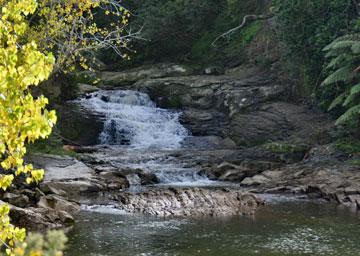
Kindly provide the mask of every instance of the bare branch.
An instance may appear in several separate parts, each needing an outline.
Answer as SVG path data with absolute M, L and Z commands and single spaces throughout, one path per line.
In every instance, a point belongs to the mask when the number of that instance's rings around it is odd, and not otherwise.
M 274 14 L 267 14 L 265 15 L 248 15 L 244 16 L 244 17 L 241 24 L 240 25 L 229 30 L 219 36 L 213 41 L 211 45 L 215 47 L 215 43 L 222 38 L 230 37 L 232 34 L 238 30 L 242 29 L 249 21 L 262 20 L 273 18 Z

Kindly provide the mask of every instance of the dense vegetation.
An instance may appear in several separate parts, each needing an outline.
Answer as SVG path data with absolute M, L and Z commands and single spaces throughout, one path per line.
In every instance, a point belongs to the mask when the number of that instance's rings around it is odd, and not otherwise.
M 359 5 L 355 0 L 281 0 L 267 1 L 263 0 L 249 1 L 217 0 L 179 0 L 175 1 L 165 0 L 157 1 L 151 0 L 139 1 L 133 0 L 127 2 L 127 6 L 135 14 L 130 24 L 133 28 L 142 29 L 141 35 L 144 40 L 137 41 L 132 47 L 139 52 L 133 56 L 132 61 L 125 63 L 107 51 L 103 51 L 101 56 L 104 61 L 115 69 L 141 63 L 166 61 L 185 62 L 191 65 L 199 66 L 214 65 L 229 67 L 251 62 L 256 63 L 269 68 L 274 59 L 268 56 L 267 49 L 273 50 L 275 41 L 281 52 L 282 67 L 290 74 L 291 82 L 297 83 L 295 97 L 303 99 L 332 113 L 336 119 L 341 117 L 336 124 L 348 125 L 351 130 L 357 129 L 357 118 L 359 114 L 359 100 L 357 83 L 357 57 Z M 269 26 L 267 21 L 260 20 L 249 22 L 241 29 L 220 40 L 213 44 L 214 40 L 225 31 L 237 26 L 246 14 L 274 14 L 275 25 Z M 271 45 L 264 49 L 257 50 L 260 54 L 249 55 L 249 48 L 263 47 L 267 44 Z M 253 40 L 260 36 L 264 37 L 260 43 Z M 331 75 L 333 71 L 337 72 Z
M 357 73 L 358 61 L 358 48 L 359 40 L 358 36 L 354 35 L 358 29 L 358 5 L 357 1 L 330 0 L 293 0 L 289 1 L 281 0 L 277 0 L 273 3 L 278 22 L 280 39 L 286 43 L 287 61 L 301 79 L 300 89 L 304 95 L 315 97 L 318 103 L 325 109 L 332 110 L 337 117 L 341 116 L 338 120 L 337 124 L 349 124 L 353 129 L 358 129 L 357 123 L 357 119 L 359 115 L 359 92 L 356 86 L 358 79 Z
M 144 1 L 132 0 L 125 3 L 134 15 L 130 22 L 130 26 L 135 30 L 142 30 L 141 36 L 145 40 L 139 40 L 131 47 L 138 52 L 132 55 L 132 62 L 129 64 L 137 64 L 147 62 L 172 61 L 185 62 L 196 64 L 216 63 L 217 64 L 226 65 L 230 62 L 234 65 L 238 64 L 244 61 L 243 53 L 245 44 L 246 46 L 261 28 L 261 22 L 256 22 L 251 24 L 238 34 L 235 34 L 232 40 L 223 40 L 212 46 L 213 40 L 223 32 L 237 25 L 241 20 L 243 16 L 249 13 L 262 13 L 267 11 L 267 5 L 264 0 L 246 1 L 222 0 L 180 0 L 176 1 L 168 0 L 148 0 Z M 120 59 L 109 51 L 102 52 L 102 60 L 108 64 L 112 64 L 116 70 L 122 64 L 128 65 L 129 63 L 121 63 Z

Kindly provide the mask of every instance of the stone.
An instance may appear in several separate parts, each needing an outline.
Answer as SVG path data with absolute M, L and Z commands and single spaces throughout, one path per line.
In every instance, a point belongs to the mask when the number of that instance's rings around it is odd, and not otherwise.
M 7 192 L 3 195 L 2 199 L 11 204 L 18 207 L 22 208 L 26 207 L 29 203 L 29 198 L 27 195 L 21 194 L 16 194 Z
M 50 191 L 61 196 L 65 196 L 65 195 L 72 198 L 78 196 L 82 194 L 98 192 L 100 192 L 104 187 L 99 183 L 94 182 L 88 179 L 81 179 L 83 180 L 78 180 L 58 181 L 54 181 L 42 184 L 42 188 L 44 188 L 44 191 Z
M 190 74 L 191 70 L 186 67 L 177 64 L 165 63 L 160 63 L 162 64 L 157 64 L 145 66 L 140 67 L 121 72 L 101 72 L 101 78 L 102 84 L 100 85 L 104 88 L 112 88 L 127 85 L 131 85 L 136 82 L 143 79 L 156 78 L 176 76 L 181 76 Z
M 19 227 L 25 227 L 31 231 L 39 231 L 49 229 L 59 228 L 63 227 L 65 223 L 62 222 L 61 214 L 55 210 L 42 208 L 37 208 L 29 207 L 25 209 L 14 206 L 10 206 L 10 213 L 9 215 L 11 219 L 13 224 Z
M 149 185 L 158 184 L 159 182 L 159 181 L 156 175 L 151 173 L 139 173 L 138 175 L 141 181 L 141 185 Z
M 348 195 L 360 195 L 360 186 L 356 187 L 355 186 L 351 187 L 346 187 L 344 190 L 345 194 Z
M 79 179 L 90 178 L 94 175 L 94 171 L 83 163 L 79 161 L 74 158 L 67 156 L 61 156 L 42 154 L 33 154 L 28 156 L 26 160 L 30 162 L 34 163 L 37 168 L 41 168 L 46 170 L 44 180 L 44 182 L 57 181 L 62 180 Z
M 79 97 L 84 96 L 87 94 L 95 92 L 99 90 L 99 88 L 95 86 L 87 84 L 79 83 L 77 85 L 77 95 L 75 96 Z
M 107 171 L 109 172 L 103 171 L 105 172 L 101 172 L 99 176 L 103 179 L 105 180 L 106 185 L 105 185 L 108 189 L 113 190 L 117 190 L 127 188 L 130 186 L 128 179 L 125 176 L 118 172 L 114 171 Z
M 75 221 L 74 217 L 67 212 L 65 211 L 60 211 L 58 212 L 59 216 L 59 217 L 62 223 L 64 223 L 66 225 L 72 225 Z
M 253 215 L 258 207 L 263 204 L 263 201 L 254 195 L 232 190 L 225 191 L 223 190 L 205 189 L 201 188 L 190 188 L 186 189 L 178 188 L 167 188 L 169 189 L 150 190 L 149 192 L 131 193 L 122 193 L 120 203 L 117 207 L 130 213 L 139 213 L 166 217 L 167 216 L 220 216 L 243 215 Z
M 268 178 L 273 179 L 278 179 L 285 173 L 282 171 L 275 171 L 270 170 L 262 172 L 262 175 Z
M 225 71 L 222 67 L 216 66 L 213 66 L 205 68 L 203 73 L 206 75 L 222 75 L 226 72 Z
M 80 207 L 78 204 L 69 201 L 64 198 L 57 195 L 48 195 L 40 198 L 39 203 L 38 201 L 37 206 L 41 208 L 52 209 L 58 212 L 63 211 L 72 214 L 76 213 L 80 211 Z
M 266 183 L 270 181 L 271 180 L 262 175 L 254 175 L 256 176 L 246 178 L 240 183 L 241 185 L 250 186 L 255 186 L 260 185 Z

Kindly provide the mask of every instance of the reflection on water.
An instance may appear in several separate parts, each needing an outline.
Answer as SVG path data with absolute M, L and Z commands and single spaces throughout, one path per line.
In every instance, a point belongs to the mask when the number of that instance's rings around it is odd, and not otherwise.
M 347 209 L 339 208 L 334 205 L 302 201 L 294 201 L 292 202 L 276 202 L 259 210 L 255 218 L 242 217 L 220 218 L 187 219 L 183 218 L 169 218 L 165 219 L 149 217 L 113 214 L 109 211 L 93 212 L 86 211 L 81 214 L 79 221 L 68 235 L 70 240 L 66 256 L 95 255 L 102 255 L 106 256 L 121 255 L 207 255 L 225 256 L 232 255 L 246 256 L 259 255 L 270 256 L 293 255 L 332 255 L 353 256 L 360 255 L 360 215 Z

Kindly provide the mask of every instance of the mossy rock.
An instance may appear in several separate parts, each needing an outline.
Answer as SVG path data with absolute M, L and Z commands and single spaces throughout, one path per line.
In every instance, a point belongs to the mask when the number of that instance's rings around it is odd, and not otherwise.
M 360 140 L 358 140 L 351 138 L 344 138 L 336 141 L 335 145 L 336 149 L 344 152 L 349 154 L 360 153 Z
M 353 165 L 360 166 L 360 158 L 358 159 L 356 159 L 348 160 L 347 163 Z
M 309 150 L 309 146 L 308 145 L 300 144 L 293 144 L 285 142 L 273 142 L 262 145 L 264 148 L 274 153 L 304 153 Z

